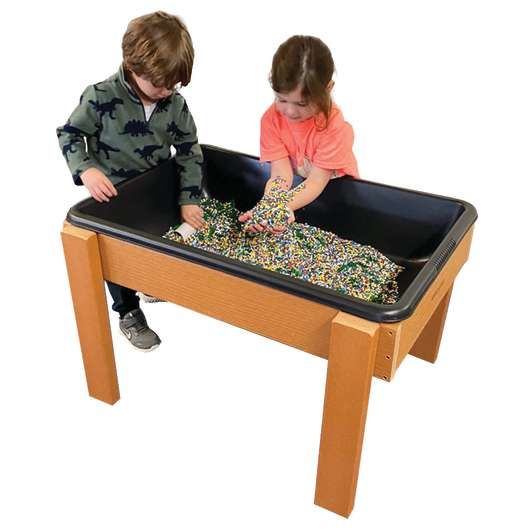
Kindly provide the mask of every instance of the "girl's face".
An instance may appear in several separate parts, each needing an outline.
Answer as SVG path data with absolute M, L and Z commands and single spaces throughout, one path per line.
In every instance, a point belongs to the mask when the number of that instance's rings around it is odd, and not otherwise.
M 290 121 L 297 123 L 302 122 L 315 116 L 318 112 L 316 105 L 307 102 L 303 97 L 301 93 L 301 87 L 297 87 L 296 89 L 288 93 L 279 93 L 275 92 L 275 102 L 276 110 L 283 115 Z
M 135 82 L 141 93 L 139 94 L 140 98 L 148 103 L 153 103 L 157 101 L 165 98 L 171 95 L 173 91 L 164 87 L 159 87 L 152 84 L 152 82 L 145 78 L 137 75 L 133 72 L 130 72 Z

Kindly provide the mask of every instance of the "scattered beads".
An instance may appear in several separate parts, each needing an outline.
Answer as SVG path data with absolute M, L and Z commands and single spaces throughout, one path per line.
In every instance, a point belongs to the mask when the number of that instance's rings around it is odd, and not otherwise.
M 204 212 L 205 225 L 186 240 L 171 227 L 163 237 L 198 248 L 277 272 L 371 302 L 389 304 L 395 303 L 398 299 L 397 276 L 403 268 L 395 264 L 374 248 L 343 239 L 331 233 L 306 224 L 293 222 L 283 233 L 275 234 L 268 231 L 252 234 L 242 229 L 244 225 L 238 221 L 239 213 L 233 203 L 223 203 L 210 198 L 202 200 L 201 205 Z M 278 218 L 275 210 L 280 202 L 287 202 L 298 189 L 290 191 L 278 190 L 265 196 L 252 211 L 256 211 L 256 218 L 253 213 L 252 224 L 259 220 L 267 220 L 268 226 L 276 226 L 284 217 Z M 263 204 L 257 209 L 261 202 L 269 202 L 268 206 Z
M 251 226 L 255 224 L 260 224 L 267 228 L 281 228 L 286 226 L 291 213 L 288 204 L 296 194 L 305 188 L 305 184 L 303 182 L 293 190 L 287 190 L 283 188 L 286 180 L 279 178 L 273 180 L 270 191 L 250 210 L 251 218 L 243 224 L 243 229 L 246 230 Z

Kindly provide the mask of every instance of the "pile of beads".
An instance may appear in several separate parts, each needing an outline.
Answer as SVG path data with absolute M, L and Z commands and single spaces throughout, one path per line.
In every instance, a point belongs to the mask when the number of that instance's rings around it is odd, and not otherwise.
M 246 230 L 253 224 L 258 224 L 270 228 L 278 228 L 286 226 L 291 213 L 288 204 L 296 194 L 305 188 L 303 181 L 299 186 L 292 190 L 287 190 L 283 187 L 285 182 L 282 178 L 276 178 L 273 181 L 270 189 L 256 205 L 250 210 L 251 218 L 243 224 L 243 229 Z
M 343 239 L 331 233 L 306 224 L 293 223 L 283 232 L 277 235 L 268 231 L 251 234 L 245 231 L 242 224 L 237 220 L 240 213 L 232 203 L 222 203 L 214 199 L 203 199 L 201 203 L 204 213 L 205 225 L 185 240 L 175 231 L 175 227 L 169 229 L 164 237 L 190 246 L 219 254 L 229 258 L 283 274 L 371 302 L 388 304 L 395 303 L 398 298 L 396 278 L 402 268 L 391 261 L 374 248 Z M 251 221 L 256 222 L 254 216 Z

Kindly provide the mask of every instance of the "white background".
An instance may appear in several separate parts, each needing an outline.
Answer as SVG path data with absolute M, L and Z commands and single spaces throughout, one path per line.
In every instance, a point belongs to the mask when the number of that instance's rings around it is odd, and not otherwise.
M 0 330 L 0 527 L 4 529 L 269 528 L 445 529 L 450 528 L 528 528 L 527 504 L 529 491 L 528 380 L 528 239 L 529 117 L 529 20 L 523 1 L 419 1 L 371 2 L 119 2 L 12 3 L 2 9 L 1 132 L 2 310 Z M 434 366 L 409 356 L 391 383 L 373 381 L 355 510 L 348 521 L 313 505 L 326 361 L 170 304 L 146 307 L 148 319 L 164 340 L 160 349 L 146 355 L 131 349 L 119 334 L 114 314 L 111 321 L 122 400 L 112 407 L 88 398 L 59 234 L 67 209 L 86 195 L 84 189 L 74 187 L 57 144 L 55 128 L 66 121 L 85 86 L 110 76 L 120 66 L 120 44 L 128 19 L 161 8 L 182 16 L 193 37 L 196 53 L 192 84 L 183 91 L 198 126 L 200 141 L 252 154 L 259 153 L 259 118 L 273 98 L 267 79 L 273 52 L 282 41 L 295 33 L 317 35 L 331 47 L 337 67 L 335 99 L 356 131 L 355 151 L 363 178 L 468 200 L 479 212 L 470 259 L 457 279 L 438 361 Z

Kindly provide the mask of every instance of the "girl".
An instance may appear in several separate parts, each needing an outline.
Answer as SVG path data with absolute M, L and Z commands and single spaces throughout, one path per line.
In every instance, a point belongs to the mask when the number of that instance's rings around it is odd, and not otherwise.
M 347 175 L 358 178 L 357 163 L 352 151 L 353 139 L 353 130 L 331 98 L 331 91 L 334 85 L 332 78 L 335 68 L 330 50 L 319 38 L 308 36 L 293 36 L 283 43 L 276 52 L 273 59 L 270 81 L 275 94 L 275 101 L 267 110 L 261 120 L 261 136 L 260 141 L 261 161 L 271 161 L 271 176 L 265 187 L 266 196 L 275 182 L 287 190 L 291 188 L 294 172 L 305 178 L 305 187 L 291 199 L 288 205 L 290 212 L 288 224 L 295 220 L 294 212 L 316 199 L 322 192 L 330 179 Z M 268 228 L 263 224 L 247 223 L 247 231 L 260 232 L 265 230 L 282 231 L 287 227 Z M 239 216 L 241 223 L 252 219 L 252 210 Z

